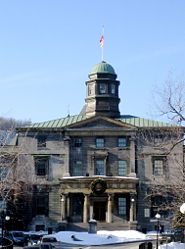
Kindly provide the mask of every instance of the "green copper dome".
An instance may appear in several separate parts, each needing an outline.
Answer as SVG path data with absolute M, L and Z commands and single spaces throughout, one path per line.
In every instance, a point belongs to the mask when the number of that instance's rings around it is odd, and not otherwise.
M 116 75 L 114 68 L 109 64 L 103 61 L 102 62 L 94 66 L 91 71 L 90 74 L 105 73 L 113 74 Z

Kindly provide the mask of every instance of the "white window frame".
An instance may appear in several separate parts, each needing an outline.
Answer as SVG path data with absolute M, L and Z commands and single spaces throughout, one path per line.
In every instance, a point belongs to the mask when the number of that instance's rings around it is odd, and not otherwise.
M 101 148 L 105 147 L 105 139 L 103 138 L 96 138 L 96 147 Z
M 82 176 L 83 174 L 82 175 L 83 169 L 83 165 L 81 160 L 76 160 L 75 163 L 73 170 L 73 176 Z
M 119 137 L 118 140 L 118 147 L 127 147 L 127 138 L 125 137 Z
M 156 176 L 163 176 L 164 174 L 164 159 L 154 159 L 153 164 L 153 174 Z
M 121 176 L 127 176 L 127 161 L 125 160 L 118 160 L 118 175 Z
M 127 208 L 127 202 L 125 197 L 118 197 L 118 215 L 125 216 L 126 216 Z
M 95 162 L 95 175 L 105 175 L 105 161 L 102 159 L 96 159 Z

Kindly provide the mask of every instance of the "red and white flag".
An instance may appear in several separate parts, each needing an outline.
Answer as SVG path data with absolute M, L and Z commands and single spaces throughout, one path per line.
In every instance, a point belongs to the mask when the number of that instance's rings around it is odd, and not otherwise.
M 100 47 L 102 48 L 104 45 L 104 36 L 102 35 L 100 39 Z

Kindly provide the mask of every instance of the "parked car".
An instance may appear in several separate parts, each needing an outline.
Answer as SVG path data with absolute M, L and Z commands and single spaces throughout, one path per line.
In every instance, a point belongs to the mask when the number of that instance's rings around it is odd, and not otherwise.
M 174 230 L 167 230 L 165 231 L 161 234 L 163 241 L 170 242 L 174 241 Z
M 26 246 L 22 248 L 24 249 L 53 249 L 53 248 L 52 244 L 48 243 L 42 243 L 44 244 L 39 244 L 30 246 Z
M 145 234 L 148 236 L 154 239 L 157 239 L 157 231 L 155 230 L 153 231 L 149 231 Z M 162 238 L 160 233 L 158 233 L 158 238 L 161 239 Z
M 29 247 L 30 245 L 34 245 L 38 243 L 40 243 L 41 240 L 43 235 L 35 234 L 28 234 L 27 237 Z
M 23 232 L 19 231 L 8 231 L 6 237 L 12 241 L 14 245 L 24 246 L 27 242 L 26 236 L 25 236 Z
M 178 228 L 180 229 L 175 229 L 174 234 L 174 240 L 175 242 L 179 242 L 184 243 L 185 241 L 185 233 L 184 229 Z
M 49 236 L 43 236 L 41 240 L 41 243 L 46 243 L 47 242 L 52 243 L 53 242 L 57 242 L 57 239 L 55 237 Z

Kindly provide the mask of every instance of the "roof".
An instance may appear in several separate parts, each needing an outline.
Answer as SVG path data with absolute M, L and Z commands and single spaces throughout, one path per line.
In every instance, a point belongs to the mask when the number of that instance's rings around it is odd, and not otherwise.
M 91 71 L 90 74 L 103 73 L 115 74 L 114 75 L 116 74 L 114 68 L 109 64 L 104 61 L 102 61 L 102 62 L 94 66 Z
M 52 129 L 56 129 L 63 128 L 68 126 L 79 122 L 88 119 L 86 116 L 81 115 L 77 115 L 75 116 L 71 116 L 54 120 L 45 122 L 37 123 L 21 127 L 19 128 L 24 128 L 47 129 L 45 128 Z M 146 128 L 150 128 L 169 127 L 174 127 L 174 125 L 168 123 L 160 122 L 152 120 L 141 118 L 135 116 L 127 115 L 123 115 L 118 118 L 114 118 L 114 120 L 117 120 L 132 126 Z

